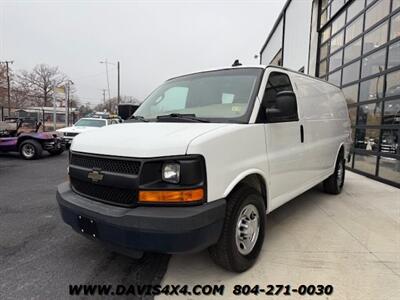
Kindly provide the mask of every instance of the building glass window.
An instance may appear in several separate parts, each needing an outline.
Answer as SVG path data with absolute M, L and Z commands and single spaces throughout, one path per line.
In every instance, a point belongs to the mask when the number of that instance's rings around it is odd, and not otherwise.
M 397 72 L 393 72 L 387 75 L 386 80 L 387 87 L 386 88 L 386 95 L 387 97 L 391 96 L 400 95 L 400 71 L 395 71 Z
M 386 0 L 380 0 L 366 11 L 365 26 L 365 30 L 368 30 L 367 29 L 381 20 L 386 16 L 389 14 L 390 5 L 390 1 Z
M 347 104 L 349 105 L 352 104 L 357 103 L 358 95 L 358 84 L 354 84 L 354 85 L 349 86 L 342 89 L 343 92 L 345 96 Z
M 329 72 L 330 72 L 336 69 L 342 65 L 343 50 L 340 50 L 330 57 L 329 62 Z
M 381 99 L 383 96 L 383 76 L 379 76 L 372 79 L 364 81 L 360 83 L 360 90 L 359 95 L 360 93 L 359 102 L 366 101 L 377 99 Z
M 321 41 L 322 43 L 329 39 L 331 35 L 331 27 L 329 26 L 326 28 L 325 28 L 321 35 Z
M 335 35 L 331 40 L 330 53 L 336 52 L 335 51 L 343 46 L 344 37 L 344 33 L 343 31 Z
M 365 35 L 364 40 L 363 52 L 364 54 L 379 47 L 387 42 L 387 34 L 388 24 L 386 21 L 385 23 L 379 26 L 367 34 Z
M 357 106 L 353 106 L 348 108 L 349 116 L 351 122 L 351 126 L 355 126 L 357 114 Z
M 352 161 L 346 165 L 356 170 L 400 184 L 400 45 L 400 0 L 320 0 L 326 8 L 321 8 L 326 22 L 324 32 L 320 32 L 319 56 L 321 61 L 319 68 L 321 78 L 341 87 L 347 103 L 352 129 Z M 339 16 L 338 12 L 342 9 L 344 4 L 348 4 L 346 9 Z
M 327 60 L 323 60 L 319 65 L 319 76 L 321 77 L 325 75 L 327 71 Z
M 355 139 L 355 148 L 357 149 L 371 151 L 377 152 L 378 150 L 380 129 L 370 128 L 356 128 Z
M 385 101 L 384 107 L 383 124 L 388 125 L 400 125 L 400 100 L 394 100 L 392 101 Z
M 369 174 L 374 175 L 375 173 L 377 158 L 376 156 L 356 153 L 354 157 L 354 169 L 359 170 Z
M 400 36 L 400 13 L 397 14 L 391 18 L 391 23 L 390 38 L 391 40 L 396 38 Z
M 328 49 L 329 43 L 330 42 L 326 43 L 320 47 L 320 59 L 324 59 L 328 54 Z
M 388 69 L 393 68 L 391 67 L 396 67 L 400 65 L 400 42 L 397 42 L 389 46 L 388 63 Z
M 380 152 L 387 153 L 394 155 L 400 155 L 400 131 L 397 127 L 396 129 L 382 129 L 382 137 L 380 147 Z
M 380 125 L 381 123 L 382 112 L 381 110 L 382 104 L 380 101 L 379 103 L 365 104 L 359 106 L 358 113 L 358 120 L 357 125 Z
M 323 11 L 320 16 L 320 26 L 321 26 L 325 25 L 328 19 L 328 11 L 327 9 Z
M 400 0 L 393 0 L 392 7 L 392 11 L 394 11 L 400 7 Z
M 365 1 L 363 0 L 355 0 L 357 1 L 353 1 L 353 3 L 348 7 L 347 12 L 347 22 L 351 21 L 364 7 Z
M 332 35 L 339 31 L 345 24 L 345 14 L 341 14 L 334 22 L 333 20 L 332 27 Z
M 339 10 L 344 4 L 344 0 L 332 0 L 331 5 L 331 16 L 333 17 Z
M 380 157 L 379 166 L 379 177 L 398 183 L 400 183 L 400 159 L 396 158 L 382 157 Z
M 378 51 L 362 59 L 362 71 L 361 76 L 362 78 L 382 72 L 385 68 L 386 52 L 386 48 L 383 49 Z
M 349 65 L 343 69 L 343 77 L 342 81 L 343 85 L 359 79 L 360 61 L 358 61 Z
M 346 44 L 357 36 L 362 33 L 363 27 L 363 16 L 361 15 L 349 25 L 347 26 L 346 31 Z
M 350 62 L 361 55 L 361 38 L 359 38 L 359 39 L 346 46 L 344 50 L 344 63 Z
M 340 70 L 338 71 L 333 73 L 328 76 L 328 80 L 329 82 L 338 86 L 340 86 L 341 76 L 342 71 Z

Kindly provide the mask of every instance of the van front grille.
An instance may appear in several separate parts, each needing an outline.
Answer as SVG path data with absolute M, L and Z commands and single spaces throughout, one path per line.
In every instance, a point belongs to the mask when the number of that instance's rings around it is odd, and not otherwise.
M 70 132 L 66 132 L 65 131 L 64 136 L 73 137 L 79 134 L 80 133 L 73 132 L 75 133 Z
M 106 202 L 123 206 L 127 206 L 131 207 L 136 205 L 137 201 L 137 192 L 134 190 L 124 189 L 113 187 L 105 186 L 84 181 L 71 177 L 70 180 L 72 188 L 76 193 L 92 198 L 99 201 Z
M 73 153 L 72 152 L 71 157 L 70 164 L 73 165 L 90 169 L 99 169 L 103 171 L 107 171 L 109 172 L 136 175 L 139 173 L 141 163 L 139 161 L 126 159 L 117 159 L 113 158 L 96 156 Z

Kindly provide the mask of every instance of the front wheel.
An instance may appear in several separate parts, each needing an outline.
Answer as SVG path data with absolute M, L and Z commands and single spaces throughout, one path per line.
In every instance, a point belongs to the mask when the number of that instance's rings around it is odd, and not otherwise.
M 38 158 L 41 156 L 43 150 L 41 144 L 35 140 L 27 140 L 23 142 L 22 142 L 19 148 L 20 155 L 26 160 L 30 160 Z
M 345 162 L 344 158 L 343 151 L 340 151 L 336 162 L 335 169 L 334 173 L 323 182 L 323 187 L 325 192 L 331 194 L 337 194 L 341 193 L 344 184 L 345 174 Z
M 258 191 L 248 186 L 241 186 L 228 197 L 226 211 L 224 226 L 219 241 L 214 245 L 209 248 L 209 252 L 214 262 L 228 270 L 236 272 L 243 272 L 249 269 L 255 262 L 261 250 L 264 240 L 264 234 L 265 218 L 266 214 L 264 200 Z

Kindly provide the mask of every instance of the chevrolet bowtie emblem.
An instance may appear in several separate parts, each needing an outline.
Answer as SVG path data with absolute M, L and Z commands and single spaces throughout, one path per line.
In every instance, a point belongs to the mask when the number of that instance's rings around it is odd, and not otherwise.
M 97 182 L 102 180 L 104 176 L 104 175 L 99 172 L 101 171 L 92 170 L 92 171 L 88 173 L 88 178 L 92 180 L 92 182 Z

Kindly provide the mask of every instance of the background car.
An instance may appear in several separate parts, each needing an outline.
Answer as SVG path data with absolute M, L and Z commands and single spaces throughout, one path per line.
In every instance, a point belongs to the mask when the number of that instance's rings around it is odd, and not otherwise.
M 93 117 L 89 118 L 82 118 L 78 121 L 71 127 L 65 127 L 56 131 L 63 135 L 63 139 L 65 143 L 67 148 L 71 145 L 73 138 L 80 133 L 93 130 L 106 126 L 120 123 L 120 120 L 117 118 L 110 118 L 110 119 L 99 117 Z

